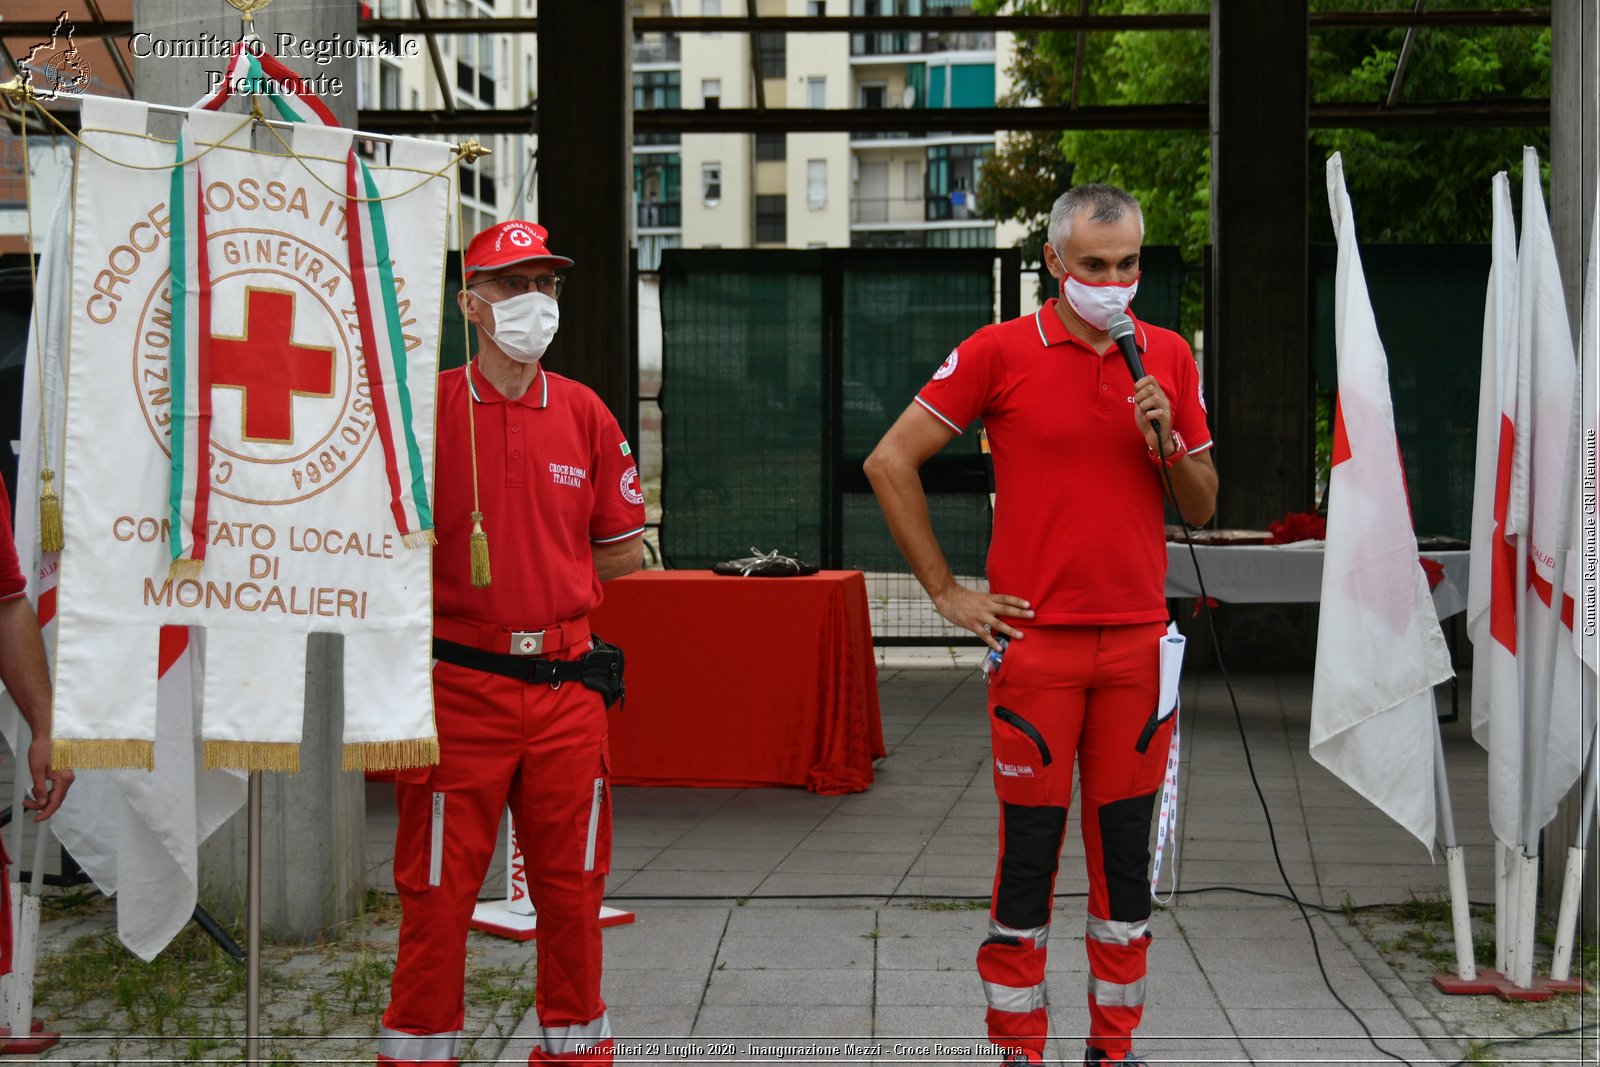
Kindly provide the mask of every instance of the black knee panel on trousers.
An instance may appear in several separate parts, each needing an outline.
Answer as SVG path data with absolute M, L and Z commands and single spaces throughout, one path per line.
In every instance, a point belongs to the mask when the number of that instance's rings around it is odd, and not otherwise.
M 1067 811 L 1060 807 L 1029 807 L 1006 803 L 1002 805 L 1004 824 L 1004 853 L 1001 859 L 1001 872 L 994 913 L 996 921 L 1016 929 L 1030 929 L 1048 924 L 1053 881 L 1057 870 Z
M 1148 918 L 1151 912 L 1148 841 L 1156 794 L 1143 795 L 1103 804 L 1098 813 L 1105 879 L 1110 913 L 1107 918 L 1117 921 L 1137 921 Z

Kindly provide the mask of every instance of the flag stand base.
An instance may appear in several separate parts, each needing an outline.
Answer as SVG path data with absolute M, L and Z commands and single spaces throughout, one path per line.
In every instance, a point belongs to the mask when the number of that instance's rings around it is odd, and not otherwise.
M 476 905 L 470 924 L 470 928 L 518 941 L 527 941 L 537 937 L 537 915 L 512 912 L 505 900 L 483 901 Z M 600 924 L 602 928 L 633 923 L 636 918 L 635 913 L 602 905 L 600 912 Z
M 1558 980 L 1550 978 L 1534 977 L 1532 987 L 1519 987 L 1510 978 L 1491 968 L 1478 967 L 1475 979 L 1463 980 L 1451 975 L 1436 975 L 1432 980 L 1438 991 L 1450 995 L 1494 995 L 1505 1001 L 1536 1002 L 1548 1000 L 1559 994 L 1584 993 L 1588 987 L 1581 978 Z
M 45 1031 L 42 1020 L 34 1019 L 32 1023 L 30 1037 L 13 1039 L 10 1035 L 10 1028 L 0 1024 L 0 1055 L 26 1054 L 30 1055 L 41 1052 L 59 1043 L 60 1036 L 58 1032 Z

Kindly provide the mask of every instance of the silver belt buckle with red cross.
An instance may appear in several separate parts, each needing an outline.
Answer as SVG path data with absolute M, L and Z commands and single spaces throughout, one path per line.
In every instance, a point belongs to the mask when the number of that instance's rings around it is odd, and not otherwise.
M 545 631 L 521 631 L 510 633 L 510 654 L 523 656 L 541 654 L 543 647 Z

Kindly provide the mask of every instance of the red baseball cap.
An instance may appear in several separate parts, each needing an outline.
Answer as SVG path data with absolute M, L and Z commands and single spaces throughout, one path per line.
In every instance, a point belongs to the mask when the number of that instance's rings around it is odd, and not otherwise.
M 571 267 L 574 260 L 551 253 L 546 246 L 547 232 L 541 225 L 521 220 L 509 220 L 483 230 L 472 239 L 465 254 L 465 269 L 468 276 L 479 270 L 495 270 L 515 264 L 533 261 L 547 261 L 558 267 Z

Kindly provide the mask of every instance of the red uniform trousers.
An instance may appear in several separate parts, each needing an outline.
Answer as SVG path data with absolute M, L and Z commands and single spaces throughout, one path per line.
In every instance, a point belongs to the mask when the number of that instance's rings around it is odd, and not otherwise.
M 497 842 L 503 809 L 509 803 L 524 856 L 529 894 L 538 914 L 536 1010 L 544 1034 L 529 1063 L 581 1063 L 607 1067 L 612 1063 L 610 1024 L 601 995 L 602 945 L 599 917 L 611 848 L 606 713 L 601 695 L 577 682 L 530 683 L 438 661 L 433 673 L 441 758 L 424 783 L 397 783 L 399 815 L 394 873 L 403 908 L 397 965 L 380 1035 L 378 1062 L 408 1064 L 456 1064 L 465 1012 L 464 973 L 469 922 Z M 552 657 L 571 660 L 588 649 L 587 640 Z
M 1161 726 L 1143 755 L 1134 746 L 1157 703 L 1159 687 L 1158 644 L 1165 624 L 1029 627 L 1024 639 L 1011 641 L 988 689 L 996 792 L 1001 804 L 1000 844 L 988 937 L 978 951 L 977 966 L 986 992 L 989 1040 L 1040 1061 L 1049 1027 L 1045 969 L 1055 882 L 1071 793 L 1074 758 L 1080 782 L 1080 816 L 1089 887 L 1086 944 L 1089 968 L 1089 1042 L 1117 1060 L 1126 1055 L 1143 1010 L 1150 911 L 1148 840 L 1154 804 L 1163 779 L 1172 721 Z

